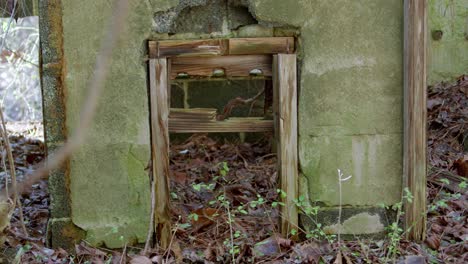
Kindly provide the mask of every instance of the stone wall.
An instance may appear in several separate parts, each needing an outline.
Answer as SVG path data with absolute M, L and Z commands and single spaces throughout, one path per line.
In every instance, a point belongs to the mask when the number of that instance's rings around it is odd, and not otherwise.
M 322 207 L 321 218 L 330 230 L 338 228 L 357 233 L 382 232 L 384 224 L 382 213 L 376 206 L 381 203 L 394 204 L 400 200 L 402 173 L 402 68 L 403 5 L 401 0 L 299 0 L 295 1 L 273 0 L 131 0 L 131 12 L 112 58 L 111 70 L 93 127 L 86 143 L 71 159 L 68 167 L 51 176 L 52 213 L 51 236 L 53 245 L 61 243 L 60 238 L 69 235 L 72 239 L 83 235 L 92 245 L 104 244 L 109 247 L 121 247 L 125 242 L 138 243 L 144 242 L 148 225 L 149 205 L 149 180 L 145 168 L 150 157 L 149 120 L 147 90 L 146 40 L 151 39 L 183 39 L 229 37 L 297 36 L 299 48 L 299 152 L 301 176 L 301 192 L 311 203 L 318 202 Z M 75 129 L 87 85 L 111 10 L 111 5 L 106 1 L 82 0 L 63 0 L 59 1 L 43 1 L 41 8 L 44 65 L 43 80 L 44 98 L 47 139 L 49 148 L 63 144 L 63 137 L 54 137 Z M 354 177 L 343 186 L 344 220 L 349 226 L 340 227 L 334 226 L 338 197 L 337 168 Z M 60 27 L 56 26 L 48 10 L 58 4 L 62 15 Z M 53 111 L 53 100 L 62 101 L 64 117 Z M 53 129 L 62 124 L 60 120 L 66 120 L 66 126 L 59 130 Z M 51 39 L 53 45 L 51 54 L 47 45 Z M 50 59 L 56 64 L 45 67 Z
M 449 81 L 463 74 L 468 74 L 468 0 L 428 0 L 430 8 L 429 13 L 429 46 L 428 71 L 428 84 L 431 85 L 441 81 Z

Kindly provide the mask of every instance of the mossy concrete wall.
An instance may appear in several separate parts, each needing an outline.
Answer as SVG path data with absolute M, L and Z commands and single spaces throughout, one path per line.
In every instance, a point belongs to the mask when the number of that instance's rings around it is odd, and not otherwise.
M 428 84 L 431 85 L 441 81 L 449 81 L 463 74 L 468 74 L 468 0 L 429 0 L 429 42 L 428 75 Z
M 295 1 L 273 0 L 244 0 L 228 1 L 243 4 L 261 25 L 242 26 L 222 19 L 224 27 L 210 26 L 217 20 L 207 15 L 210 34 L 203 28 L 186 31 L 190 24 L 177 22 L 177 18 L 167 16 L 180 13 L 192 16 L 194 12 L 202 12 L 199 8 L 185 12 L 180 6 L 187 7 L 209 5 L 222 0 L 131 0 L 131 11 L 113 54 L 110 73 L 90 135 L 86 143 L 71 159 L 69 166 L 69 185 L 62 181 L 60 186 L 69 187 L 69 212 L 65 217 L 86 233 L 85 237 L 91 244 L 104 244 L 109 247 L 118 247 L 128 243 L 144 242 L 149 218 L 150 199 L 149 179 L 145 168 L 150 157 L 149 119 L 147 89 L 146 40 L 151 39 L 297 35 L 299 45 L 299 152 L 301 176 L 301 194 L 306 196 L 310 202 L 318 202 L 328 208 L 321 219 L 329 219 L 338 204 L 337 168 L 354 177 L 343 185 L 343 199 L 352 227 L 341 226 L 337 228 L 358 233 L 365 232 L 371 221 L 375 233 L 383 230 L 382 212 L 374 208 L 381 203 L 392 204 L 399 201 L 402 177 L 402 107 L 403 5 L 401 0 L 301 0 Z M 64 0 L 48 2 L 61 2 L 63 15 L 63 90 L 67 132 L 75 129 L 88 81 L 92 74 L 96 57 L 112 8 L 111 2 L 90 0 Z M 173 25 L 159 25 L 160 19 L 175 21 L 177 28 L 184 27 L 177 35 L 172 33 Z M 45 83 L 44 92 L 53 91 L 53 87 Z M 61 192 L 55 188 L 51 194 L 53 198 Z M 240 17 L 240 21 L 251 20 L 250 16 Z M 334 222 L 329 220 L 331 230 Z

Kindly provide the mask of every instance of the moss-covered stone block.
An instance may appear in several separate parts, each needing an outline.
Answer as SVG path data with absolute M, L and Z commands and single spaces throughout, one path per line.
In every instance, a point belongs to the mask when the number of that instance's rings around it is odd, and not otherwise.
M 382 203 L 393 204 L 399 201 L 401 196 L 402 152 L 401 134 L 392 134 L 388 135 L 313 136 L 302 138 L 299 147 L 299 154 L 302 172 L 308 179 L 309 194 L 312 202 L 320 202 L 329 206 L 339 205 L 339 189 L 337 172 L 339 168 L 346 176 L 352 175 L 351 179 L 342 183 L 342 194 L 344 205 L 365 206 L 370 206 Z
M 342 170 L 346 175 L 353 175 L 352 179 L 346 182 L 343 188 L 343 200 L 346 205 L 361 206 L 372 206 L 381 203 L 392 204 L 398 201 L 400 197 L 402 170 L 402 109 L 403 97 L 402 80 L 403 74 L 402 64 L 403 6 L 401 1 L 367 1 L 314 1 L 310 8 L 310 13 L 301 30 L 301 42 L 302 60 L 298 115 L 299 119 L 299 159 L 301 171 L 308 180 L 311 201 L 319 201 L 329 206 L 337 206 L 338 200 L 337 168 Z
M 455 1 L 445 0 L 428 0 L 429 7 L 428 14 L 429 37 L 435 31 L 439 31 L 442 35 L 438 38 L 428 37 L 428 44 L 429 48 L 428 59 L 428 84 L 434 84 L 441 81 L 450 81 L 463 74 L 468 74 L 468 40 L 466 37 L 468 34 L 468 4 L 468 0 L 459 0 Z
M 39 13 L 40 19 L 39 28 L 41 39 L 41 59 L 43 64 L 54 63 L 60 62 L 63 58 L 62 33 L 62 8 L 61 1 L 51 0 L 53 1 L 38 1 L 39 5 Z
M 41 82 L 43 89 L 42 95 L 43 105 L 44 131 L 46 142 L 56 143 L 65 141 L 66 137 L 66 124 L 65 126 L 66 118 L 65 107 L 63 102 L 64 98 L 63 88 L 60 75 L 54 70 L 50 70 L 44 67 L 42 73 Z
M 75 252 L 75 245 L 79 243 L 85 236 L 85 232 L 74 224 L 70 218 L 51 218 L 48 223 L 47 230 L 47 245 L 50 247 L 60 247 L 70 252 Z
M 49 204 L 50 216 L 53 218 L 63 218 L 71 216 L 70 203 L 69 175 L 69 173 L 67 170 L 67 166 L 61 166 L 63 167 L 54 170 L 49 173 L 48 185 L 50 196 L 50 206 Z M 47 145 L 47 149 L 48 155 L 52 154 L 59 148 L 63 146 L 63 144 L 52 144 L 48 142 Z
M 72 178 L 70 182 L 72 218 L 74 223 L 79 227 L 87 231 L 86 240 L 94 245 L 105 245 L 112 248 L 120 247 L 127 243 L 131 244 L 136 242 L 144 243 L 149 224 L 150 208 L 150 186 L 148 173 L 145 169 L 149 160 L 149 153 L 146 145 L 141 145 L 126 143 L 102 144 L 95 142 L 91 144 L 86 144 L 72 156 L 71 165 Z

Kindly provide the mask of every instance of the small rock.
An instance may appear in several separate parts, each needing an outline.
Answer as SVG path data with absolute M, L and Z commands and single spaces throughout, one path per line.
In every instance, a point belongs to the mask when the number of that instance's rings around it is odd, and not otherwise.
M 420 256 L 407 256 L 402 260 L 398 261 L 398 264 L 424 264 L 426 263 L 425 258 L 426 257 Z

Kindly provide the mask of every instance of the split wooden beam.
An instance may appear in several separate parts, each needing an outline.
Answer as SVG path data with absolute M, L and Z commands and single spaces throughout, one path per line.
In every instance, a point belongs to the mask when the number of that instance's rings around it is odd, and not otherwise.
M 169 132 L 168 128 L 169 112 L 169 103 L 168 96 L 169 87 L 167 59 L 162 58 L 158 59 L 150 59 L 149 63 L 150 85 L 150 103 L 151 125 L 151 141 L 152 163 L 152 192 L 154 195 L 152 203 L 154 206 L 154 227 L 159 245 L 165 249 L 169 246 L 171 235 L 170 198 L 169 171 L 170 173 L 169 162 Z
M 298 173 L 298 163 L 297 142 L 298 138 L 297 131 L 297 75 L 296 54 L 279 54 L 274 56 L 273 67 L 274 112 L 275 120 L 275 132 L 277 144 L 277 154 L 278 170 L 281 190 L 287 194 L 281 201 L 285 204 L 281 208 L 281 218 L 280 229 L 284 237 L 288 237 L 292 229 L 298 229 L 298 211 L 294 200 L 298 198 L 298 184 L 299 180 Z
M 411 229 L 406 233 L 408 239 L 419 241 L 424 241 L 426 233 L 426 175 L 427 171 L 426 164 L 426 120 L 427 116 L 426 99 L 427 94 L 426 87 L 427 31 L 427 0 L 404 0 L 404 48 L 404 144 L 403 167 L 404 186 L 407 187 L 414 197 L 412 202 L 405 201 L 405 227 Z
M 149 41 L 149 52 L 150 58 L 169 57 L 196 56 L 213 56 L 236 55 L 250 55 L 273 54 L 283 53 L 288 54 L 295 52 L 295 44 L 294 37 L 268 37 L 264 38 L 242 38 L 220 39 L 190 40 L 176 40 L 154 41 Z

